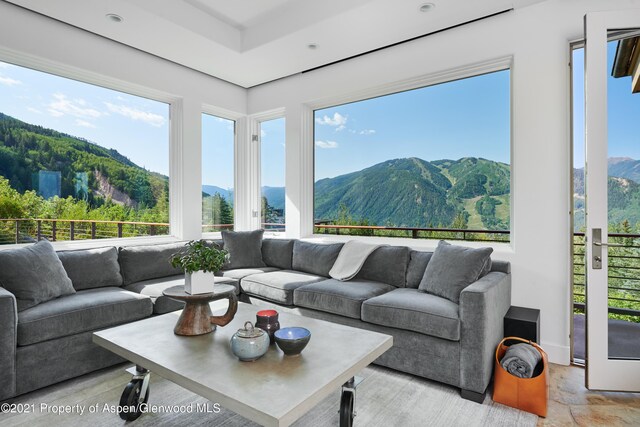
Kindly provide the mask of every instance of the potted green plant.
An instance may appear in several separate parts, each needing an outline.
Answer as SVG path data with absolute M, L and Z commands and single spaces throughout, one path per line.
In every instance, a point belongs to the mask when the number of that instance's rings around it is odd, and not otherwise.
M 227 252 L 219 249 L 214 245 L 208 244 L 205 240 L 189 241 L 183 250 L 172 255 L 171 262 L 173 267 L 182 269 L 185 273 L 185 292 L 192 294 L 196 294 L 213 292 L 214 278 L 215 273 L 222 268 L 227 258 Z

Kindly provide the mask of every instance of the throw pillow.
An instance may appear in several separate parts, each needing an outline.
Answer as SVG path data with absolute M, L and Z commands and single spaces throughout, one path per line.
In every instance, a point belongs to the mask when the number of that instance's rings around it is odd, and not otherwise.
M 22 311 L 58 297 L 75 293 L 72 283 L 54 249 L 50 242 L 45 239 L 37 243 L 22 248 L 0 251 L 0 286 L 6 289 L 16 297 L 18 311 Z
M 76 290 L 81 290 L 111 286 L 116 287 L 120 287 L 123 283 L 123 279 L 120 272 L 120 266 L 118 260 L 118 250 L 114 247 L 77 250 L 64 251 L 56 252 L 61 261 L 66 272 Z
M 224 244 L 224 248 L 229 252 L 229 262 L 223 267 L 226 269 L 233 269 L 257 267 L 265 267 L 262 257 L 262 242 L 264 230 L 254 230 L 256 231 L 244 232 L 222 231 L 222 237 Z
M 493 248 L 482 248 L 476 249 L 453 245 L 441 240 L 427 265 L 423 278 L 419 286 L 419 290 L 445 298 L 455 303 L 459 303 L 460 294 L 464 288 L 478 280 L 490 259 Z

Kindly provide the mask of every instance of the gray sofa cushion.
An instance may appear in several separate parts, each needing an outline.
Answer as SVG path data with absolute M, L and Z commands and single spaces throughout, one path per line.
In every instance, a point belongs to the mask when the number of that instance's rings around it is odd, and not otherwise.
M 396 288 L 385 283 L 361 280 L 356 279 L 344 282 L 333 279 L 329 279 L 320 282 L 307 285 L 297 288 L 294 292 L 294 305 L 309 308 L 359 319 L 361 315 L 361 304 L 366 300 L 385 293 L 395 289 Z
M 480 248 L 476 249 L 453 245 L 441 240 L 426 268 L 424 276 L 419 286 L 419 290 L 445 298 L 457 304 L 459 300 L 460 292 L 466 287 L 477 280 L 485 269 L 493 249 L 489 248 Z
M 410 259 L 406 275 L 406 287 L 417 289 L 424 276 L 427 265 L 433 254 L 433 252 L 427 252 L 412 250 L 410 252 Z
M 185 244 L 181 242 L 165 244 L 137 246 L 121 247 L 119 251 L 119 261 L 125 286 L 136 282 L 150 279 L 175 275 L 182 273 L 181 269 L 172 267 L 170 260 L 173 254 L 177 253 L 184 249 Z
M 118 261 L 118 250 L 114 247 L 101 248 L 81 250 L 61 251 L 57 252 L 67 274 L 71 280 L 75 289 L 80 290 L 102 287 L 117 286 L 121 286 L 123 282 Z
M 320 244 L 295 240 L 294 244 L 293 251 L 292 269 L 295 270 L 326 277 L 329 277 L 329 272 L 333 266 L 344 243 L 326 244 Z
M 22 311 L 58 297 L 75 293 L 72 283 L 64 269 L 50 242 L 43 240 L 35 244 L 20 248 L 0 251 L 0 285 L 13 294 L 17 298 L 17 311 Z
M 400 246 L 381 246 L 369 255 L 361 269 L 355 278 L 360 279 L 376 281 L 390 284 L 396 287 L 405 287 L 407 265 L 409 262 L 409 251 L 408 247 Z
M 294 239 L 264 239 L 262 242 L 262 258 L 266 265 L 279 268 L 285 270 L 292 270 L 292 264 Z
M 221 270 L 216 272 L 216 276 L 219 276 L 232 279 L 239 280 L 251 275 L 275 271 L 279 270 L 274 267 L 259 267 L 257 268 L 244 268 L 228 270 Z
M 256 267 L 265 267 L 262 257 L 262 242 L 264 230 L 256 230 L 254 231 L 245 232 L 223 231 L 221 232 L 224 243 L 224 248 L 229 254 L 229 259 L 224 269 L 232 269 Z
M 459 306 L 449 300 L 413 289 L 396 289 L 385 294 L 367 300 L 363 302 L 361 317 L 363 321 L 384 326 L 413 331 L 432 336 L 454 341 L 460 341 L 460 331 Z
M 242 291 L 247 294 L 255 296 L 286 305 L 293 305 L 293 291 L 301 286 L 320 281 L 325 280 L 324 277 L 296 271 L 288 270 L 281 270 L 272 272 L 251 275 L 242 279 L 241 284 Z
M 163 295 L 163 291 L 168 288 L 175 286 L 184 286 L 185 280 L 184 274 L 179 275 L 159 278 L 138 282 L 125 286 L 126 290 L 150 297 L 153 303 L 153 314 L 162 314 L 182 309 L 184 306 L 184 302 L 178 301 L 170 298 Z M 215 284 L 228 284 L 236 287 L 236 294 L 239 294 L 239 285 L 237 280 L 229 278 L 216 277 Z
M 49 340 L 100 329 L 141 319 L 150 316 L 153 310 L 153 305 L 150 298 L 116 287 L 110 287 L 85 290 L 79 291 L 75 294 L 43 303 L 19 313 L 17 342 L 19 346 L 25 346 Z

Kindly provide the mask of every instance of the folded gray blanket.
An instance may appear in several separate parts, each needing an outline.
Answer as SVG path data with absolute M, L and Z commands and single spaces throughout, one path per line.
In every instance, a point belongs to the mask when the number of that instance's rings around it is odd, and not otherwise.
M 510 345 L 501 361 L 501 366 L 511 374 L 520 378 L 531 378 L 533 374 L 534 369 L 542 357 L 540 353 L 536 348 L 529 344 L 523 343 L 512 345 Z

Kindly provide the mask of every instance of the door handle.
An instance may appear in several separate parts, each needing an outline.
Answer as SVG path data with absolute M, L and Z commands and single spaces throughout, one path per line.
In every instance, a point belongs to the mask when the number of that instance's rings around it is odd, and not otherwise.
M 602 233 L 600 228 L 592 228 L 592 269 L 602 269 L 602 246 L 608 246 L 607 243 L 603 244 L 601 240 L 602 238 Z
M 614 247 L 626 247 L 626 245 L 622 244 L 607 243 L 597 242 L 595 242 L 594 240 L 593 245 L 603 247 L 601 246 Z

